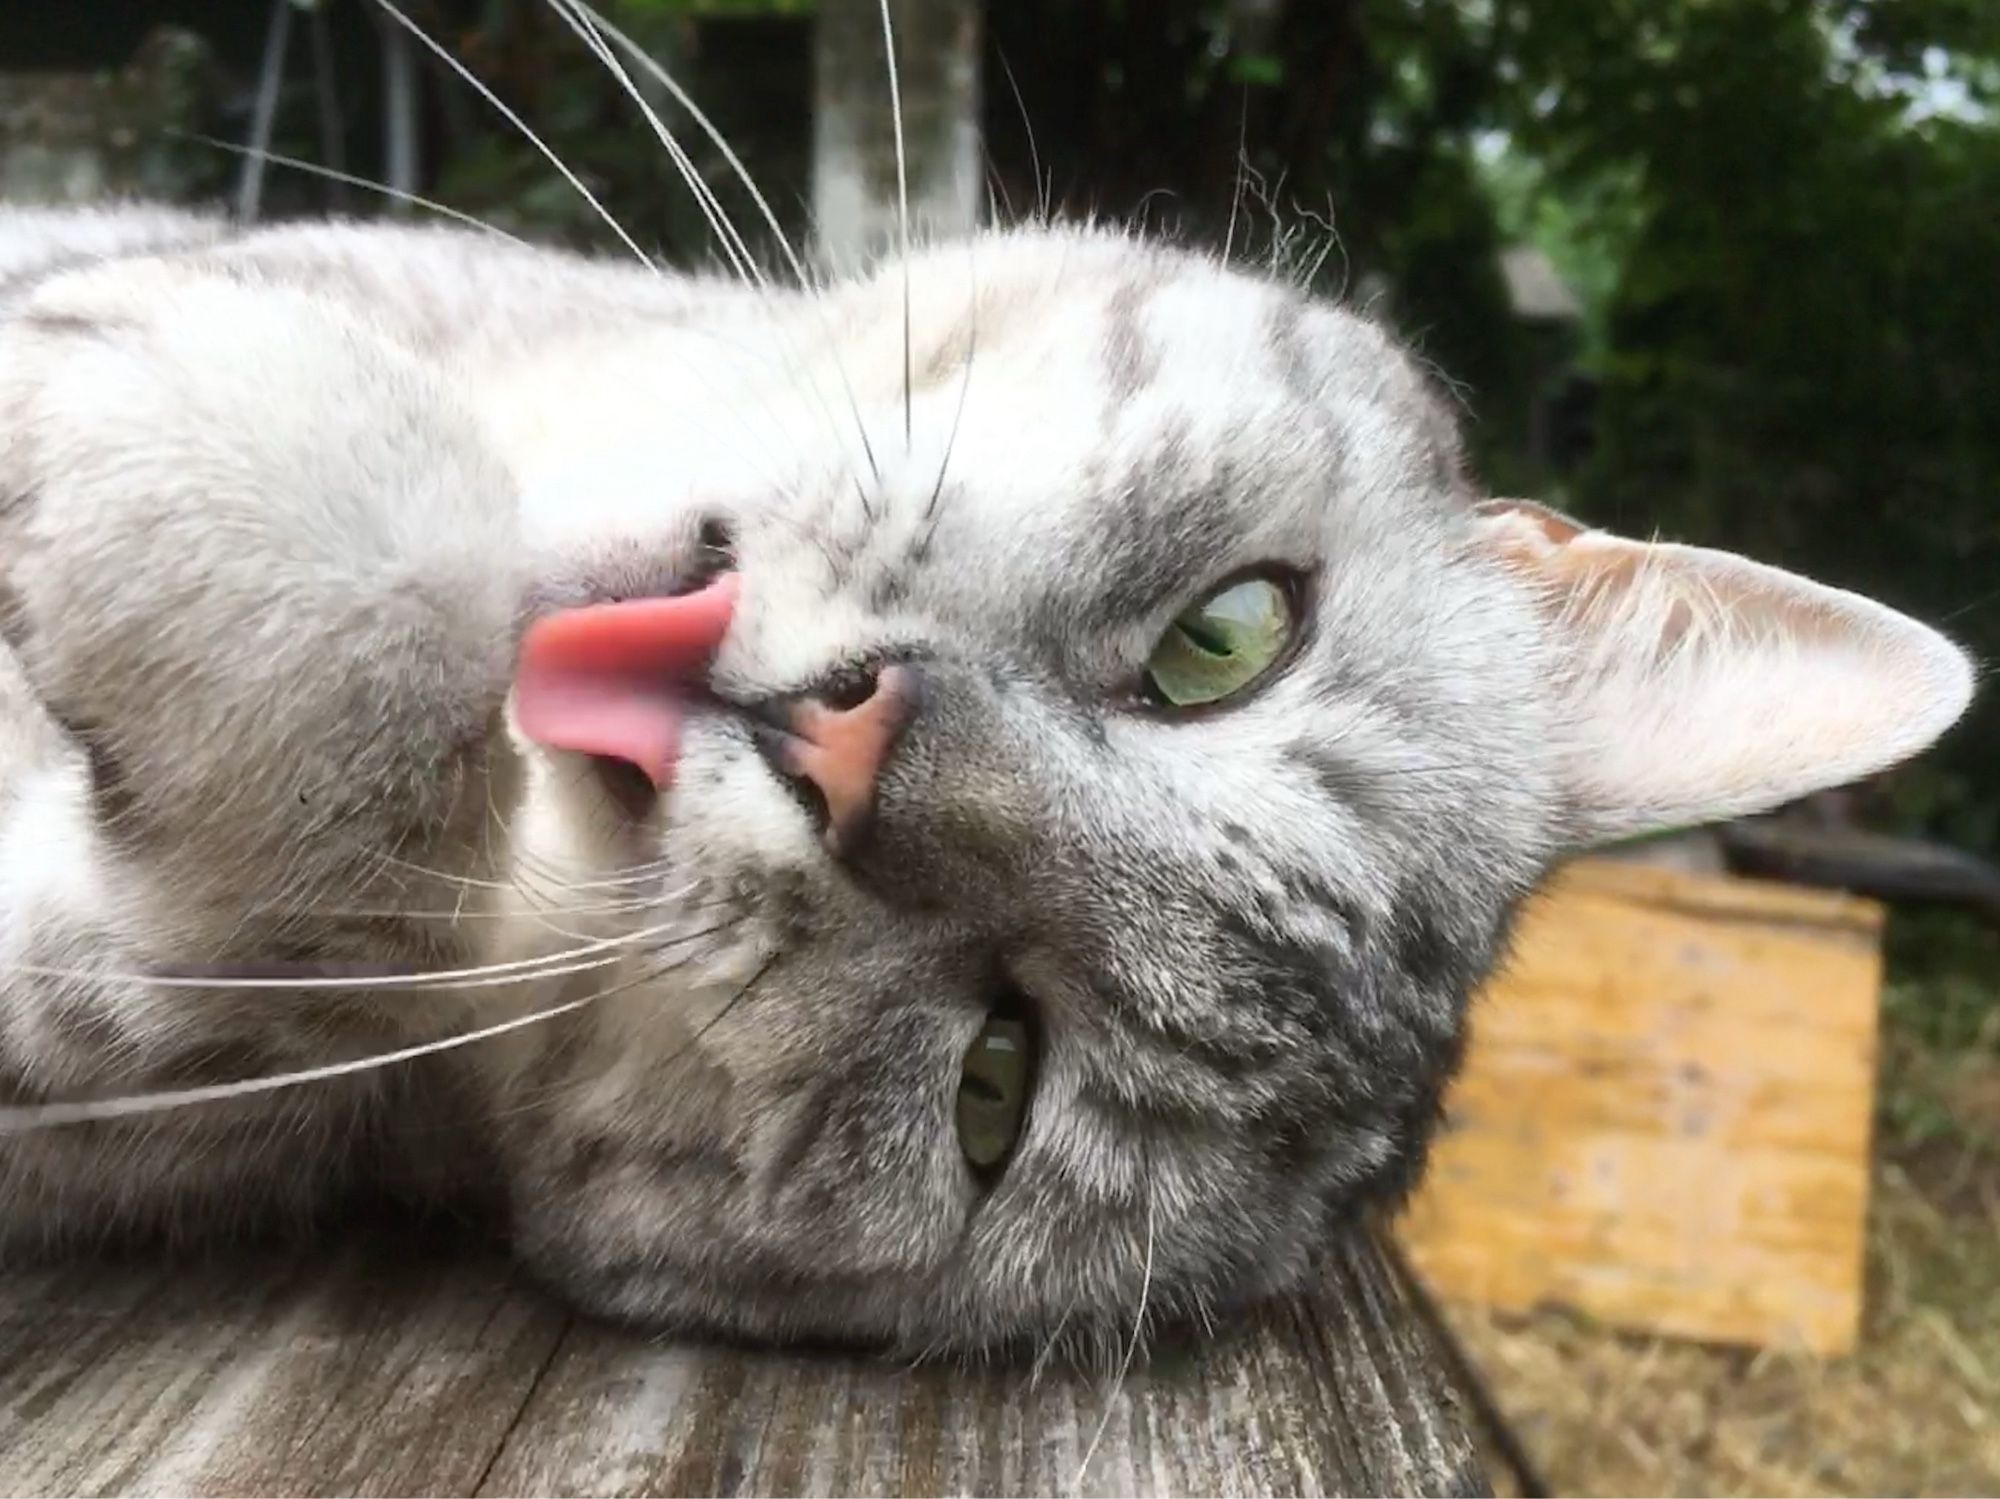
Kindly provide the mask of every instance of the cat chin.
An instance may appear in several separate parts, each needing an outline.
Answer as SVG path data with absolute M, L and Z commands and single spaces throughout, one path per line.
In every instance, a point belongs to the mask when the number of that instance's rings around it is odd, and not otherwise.
M 517 1218 L 511 1242 L 514 1261 L 532 1284 L 593 1322 L 649 1336 L 717 1338 L 739 1347 L 796 1353 L 815 1349 L 872 1356 L 937 1349 L 936 1342 L 915 1340 L 897 1326 L 891 1307 L 857 1309 L 816 1297 L 810 1313 L 791 1298 L 750 1296 L 670 1275 L 662 1269 L 642 1263 L 603 1265 L 578 1260 L 563 1242 L 523 1226 Z

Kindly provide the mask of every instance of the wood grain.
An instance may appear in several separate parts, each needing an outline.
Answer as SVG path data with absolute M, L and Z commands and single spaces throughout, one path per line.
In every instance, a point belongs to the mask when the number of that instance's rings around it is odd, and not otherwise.
M 1849 1350 L 1858 1331 L 1880 971 L 1880 909 L 1841 895 L 1621 864 L 1584 862 L 1557 878 L 1524 917 L 1512 961 L 1475 1005 L 1467 1064 L 1448 1098 L 1449 1125 L 1402 1230 L 1412 1258 L 1440 1292 L 1510 1309 L 1561 1302 L 1618 1325 L 1718 1341 L 1801 1346 L 1826 1355 Z
M 1330 1494 L 1484 1492 L 1457 1407 L 1371 1242 L 1360 1234 L 1328 1255 L 1313 1293 L 1273 1305 L 1201 1346 L 1135 1369 L 1114 1398 L 1102 1373 L 1067 1369 L 900 1367 L 858 1356 L 777 1354 L 653 1340 L 577 1320 L 517 1281 L 500 1260 L 379 1238 L 321 1259 L 80 1267 L 0 1276 L 0 1491 L 93 1494 L 773 1494 L 1092 1493 Z M 1087 1468 L 1082 1458 L 1101 1422 L 1104 1433 Z

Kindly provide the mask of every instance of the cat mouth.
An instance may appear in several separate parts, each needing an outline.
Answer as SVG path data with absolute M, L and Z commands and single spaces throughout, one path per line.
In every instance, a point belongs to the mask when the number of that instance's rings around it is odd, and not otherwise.
M 834 859 L 849 857 L 870 832 L 880 771 L 925 701 L 925 675 L 915 661 L 897 660 L 848 667 L 807 690 L 748 704 L 723 700 L 708 684 L 709 669 L 734 618 L 741 579 L 729 572 L 688 593 L 579 606 L 544 616 L 525 631 L 517 659 L 513 693 L 514 717 L 524 737 L 545 747 L 590 756 L 611 773 L 613 794 L 636 809 L 675 784 L 687 719 L 697 710 L 720 710 L 746 719 L 756 751 L 805 812 Z
M 674 784 L 685 722 L 696 706 L 711 703 L 706 684 L 709 667 L 733 619 L 740 583 L 736 574 L 725 574 L 698 590 L 675 596 L 625 600 L 564 610 L 538 619 L 524 634 L 516 665 L 513 696 L 515 718 L 524 736 L 543 747 L 580 753 L 634 767 L 658 793 Z

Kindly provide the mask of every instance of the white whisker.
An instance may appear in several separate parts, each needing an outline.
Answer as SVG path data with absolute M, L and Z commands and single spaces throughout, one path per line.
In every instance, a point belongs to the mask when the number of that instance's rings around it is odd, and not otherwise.
M 564 4 L 589 20 L 594 29 L 617 44 L 627 55 L 661 85 L 721 152 L 736 177 L 747 190 L 803 289 L 813 285 L 803 262 L 754 179 L 721 132 L 665 68 L 638 43 L 585 0 L 564 0 Z
M 601 31 L 581 10 L 564 0 L 546 0 L 552 10 L 593 53 L 642 112 L 688 188 L 739 277 L 765 287 L 769 285 L 743 239 L 681 145 L 636 86 L 628 70 L 616 60 Z
M 479 1042 L 580 1010 L 603 996 L 601 992 L 448 1038 L 359 1059 L 249 1080 L 116 1098 L 60 1104 L 0 1108 L 0 1136 L 67 1124 L 148 1114 L 287 1088 L 377 1069 Z
M 968 238 L 968 257 L 971 286 L 971 313 L 968 321 L 967 346 L 960 377 L 960 386 L 952 422 L 934 486 L 924 512 L 926 527 L 934 527 L 938 506 L 958 439 L 969 392 L 970 381 L 977 350 L 979 298 L 976 241 Z
M 606 40 L 608 24 L 578 0 L 546 0 L 550 6 L 606 68 L 643 113 L 729 259 L 738 276 L 768 295 L 773 291 L 771 280 L 712 188 L 705 182 L 689 154 L 635 85 L 628 70 L 615 58 Z M 838 431 L 835 415 L 781 325 L 776 320 L 788 369 L 803 380 L 826 419 L 830 431 Z M 764 409 L 782 426 L 782 419 L 766 399 Z M 865 428 L 861 437 L 867 446 Z
M 714 1028 L 730 1016 L 738 1005 L 773 970 L 781 955 L 780 951 L 772 950 L 730 998 L 696 1028 L 683 1045 L 663 1058 L 658 1065 L 670 1065 L 702 1042 Z M 556 1096 L 575 1084 L 567 1081 L 558 1081 L 534 1089 L 510 1107 L 494 1111 L 490 1117 L 497 1120 L 519 1115 Z
M 670 867 L 670 860 L 662 859 L 633 866 L 612 876 L 599 879 L 561 882 L 565 891 L 601 889 L 628 889 L 657 878 Z M 385 853 L 381 856 L 383 864 L 404 869 L 419 875 L 470 888 L 518 893 L 518 887 L 513 881 L 488 879 L 451 873 Z
M 191 134 L 184 138 L 234 154 L 252 158 L 334 182 L 371 191 L 398 202 L 404 202 L 524 247 L 527 241 L 475 216 L 438 201 L 371 179 L 300 158 L 203 135 Z
M 1031 1390 L 1037 1389 L 1051 1362 L 1062 1345 L 1063 1335 L 1075 1310 L 1075 1304 L 1066 1305 L 1056 1324 L 1031 1363 L 1026 1386 Z
M 815 291 L 818 287 L 757 183 L 727 139 L 666 69 L 633 39 L 584 0 L 566 0 L 569 5 L 588 18 L 599 31 L 620 46 L 634 62 L 665 88 L 720 152 L 764 219 L 802 290 Z M 814 302 L 819 327 L 834 358 L 835 368 L 845 394 L 870 471 L 879 483 L 880 470 L 864 420 L 836 340 L 815 297 Z
M 663 858 L 646 861 L 599 880 L 572 881 L 552 858 L 526 847 L 516 847 L 508 850 L 513 865 L 522 872 L 534 876 L 543 886 L 565 895 L 591 888 L 600 888 L 612 891 L 629 891 L 648 886 L 671 870 L 671 861 Z
M 913 439 L 913 367 L 910 248 L 911 240 L 906 146 L 901 93 L 894 32 L 888 0 L 879 0 L 891 103 L 898 186 L 899 230 L 901 243 L 905 437 L 907 450 Z
M 1037 141 L 1025 100 L 1011 65 L 1002 52 L 999 58 L 1002 69 L 1021 116 L 1030 152 L 1032 170 L 1039 202 L 1039 216 L 1045 220 L 1050 212 L 1053 187 L 1052 175 L 1045 180 Z
M 1249 164 L 1247 148 L 1248 92 L 1247 86 L 1242 97 L 1239 124 L 1239 143 L 1237 171 L 1233 180 L 1229 220 L 1221 260 L 1225 270 L 1229 267 L 1233 253 L 1244 189 L 1244 173 Z
M 590 941 L 590 934 L 576 931 L 555 918 L 569 920 L 589 913 L 568 899 L 579 888 L 566 882 L 560 871 L 520 850 L 517 854 L 512 886 L 529 909 L 527 914 L 538 926 L 568 940 Z M 674 899 L 682 892 L 643 891 L 625 901 L 612 903 L 640 910 Z
M 538 957 L 456 969 L 288 976 L 175 972 L 170 964 L 155 972 L 107 972 L 33 964 L 7 965 L 6 973 L 71 982 L 127 982 L 169 990 L 311 991 L 335 988 L 346 990 L 447 990 L 507 987 L 614 965 L 625 958 L 625 949 L 666 936 L 680 924 L 676 922 L 661 923 L 611 938 L 591 939 L 565 951 Z M 692 940 L 720 929 L 713 928 L 668 941 Z
M 983 147 L 981 153 L 984 164 L 983 176 L 985 180 L 987 215 L 991 223 L 1013 223 L 1016 219 L 1013 201 L 991 151 Z
M 1141 1291 L 1132 1331 L 1102 1416 L 1090 1442 L 1083 1453 L 1072 1487 L 1080 1489 L 1086 1472 L 1104 1437 L 1123 1391 L 1144 1330 L 1154 1263 L 1154 1210 L 1156 1198 L 1150 1189 L 1147 1194 L 1147 1216 Z
M 519 920 L 518 912 L 435 908 L 307 906 L 303 907 L 262 906 L 250 908 L 250 915 L 275 915 L 337 920 L 433 920 L 452 924 Z M 644 910 L 657 904 L 656 900 L 641 897 L 626 901 L 553 907 L 556 913 L 566 917 L 623 914 Z
M 8 974 L 66 982 L 123 982 L 162 990 L 312 992 L 333 989 L 419 991 L 501 988 L 615 966 L 625 955 L 617 952 L 581 960 L 537 959 L 534 969 L 497 968 L 484 977 L 436 977 L 414 972 L 369 972 L 361 965 L 350 965 L 346 972 L 338 961 L 325 962 L 315 974 L 230 974 L 219 970 L 209 973 L 195 971 L 202 965 L 186 965 L 178 972 L 170 966 L 158 972 L 75 969 L 33 964 L 9 966 Z M 246 962 L 235 967 L 255 967 Z
M 642 264 L 657 274 L 658 266 L 632 238 L 618 221 L 560 157 L 525 121 L 488 86 L 389 0 L 373 0 L 379 7 L 466 82 L 488 103 L 507 119 L 563 177 Z
M 670 966 L 652 970 L 629 981 L 575 999 L 455 1035 L 361 1058 L 252 1079 L 114 1098 L 0 1108 L 0 1136 L 70 1124 L 146 1115 L 280 1090 L 381 1069 L 485 1041 L 574 1013 L 605 999 L 652 981 L 672 970 Z

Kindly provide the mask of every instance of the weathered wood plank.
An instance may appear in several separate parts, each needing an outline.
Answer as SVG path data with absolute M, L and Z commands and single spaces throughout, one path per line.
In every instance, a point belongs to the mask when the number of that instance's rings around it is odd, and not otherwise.
M 1103 1371 L 898 1366 L 857 1356 L 783 1354 L 657 1341 L 571 1319 L 492 1260 L 377 1244 L 312 1262 L 266 1261 L 199 1268 L 100 1267 L 0 1276 L 0 1492 L 159 1493 L 929 1494 L 1030 1492 L 1276 1494 L 1480 1491 L 1481 1481 L 1459 1416 L 1372 1245 L 1358 1241 L 1328 1256 L 1321 1285 L 1193 1348 L 1134 1369 L 1105 1412 L 1110 1379 Z M 1105 1431 L 1086 1470 L 1081 1461 L 1101 1422 Z
M 1880 973 L 1880 907 L 1842 895 L 1661 869 L 1587 862 L 1563 872 L 1524 915 L 1511 962 L 1474 1006 L 1466 1067 L 1446 1100 L 1450 1121 L 1403 1229 L 1412 1256 L 1441 1292 L 1515 1310 L 1557 1301 L 1619 1325 L 1719 1341 L 1801 1345 L 1829 1355 L 1850 1349 L 1858 1328 Z
M 497 1264 L 385 1253 L 380 1245 L 309 1266 L 279 1263 L 158 1269 L 78 1268 L 6 1280 L 0 1304 L 0 1491 L 75 1493 L 392 1493 L 467 1490 L 476 1485 L 568 1323 L 563 1312 L 520 1291 Z

